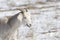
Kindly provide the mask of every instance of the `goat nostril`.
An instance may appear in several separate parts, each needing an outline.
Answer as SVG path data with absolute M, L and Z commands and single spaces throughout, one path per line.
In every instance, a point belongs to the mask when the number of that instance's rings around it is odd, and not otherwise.
M 29 27 L 31 27 L 31 24 L 25 24 Z

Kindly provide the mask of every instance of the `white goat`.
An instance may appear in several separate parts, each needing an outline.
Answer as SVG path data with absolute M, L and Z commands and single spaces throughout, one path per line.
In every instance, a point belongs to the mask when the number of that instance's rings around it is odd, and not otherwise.
M 12 16 L 9 17 L 7 16 L 6 19 L 4 20 L 4 18 L 3 19 L 0 19 L 0 40 L 10 40 L 10 38 L 12 36 L 12 34 L 14 34 L 15 31 L 16 31 L 19 27 L 21 22 L 24 20 L 26 22 L 26 24 L 29 27 L 31 26 L 31 18 L 30 18 L 30 14 L 27 9 L 23 9 L 23 10 L 21 9 L 21 12 L 18 13 Z M 16 40 L 15 38 L 14 40 Z M 8 20 L 7 19 L 8 19 Z M 7 21 L 6 20 L 7 20 Z

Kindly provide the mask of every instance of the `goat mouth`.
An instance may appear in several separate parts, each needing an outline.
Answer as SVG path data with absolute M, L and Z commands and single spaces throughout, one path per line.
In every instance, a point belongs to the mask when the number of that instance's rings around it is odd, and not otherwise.
M 26 24 L 26 26 L 31 27 L 31 24 Z

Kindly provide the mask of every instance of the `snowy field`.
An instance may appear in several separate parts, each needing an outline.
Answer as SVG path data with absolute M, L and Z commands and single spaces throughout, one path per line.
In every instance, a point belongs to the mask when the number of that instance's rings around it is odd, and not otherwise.
M 32 27 L 31 28 L 26 27 L 25 25 L 21 25 L 20 28 L 18 28 L 18 40 L 60 40 L 60 3 L 59 2 L 46 2 L 46 0 L 43 0 L 43 1 L 40 0 L 42 3 L 36 3 L 37 0 L 31 1 L 31 0 L 28 1 L 26 0 L 25 1 L 22 1 L 21 0 L 19 1 L 19 0 L 16 0 L 16 1 L 13 0 L 13 1 L 12 0 L 6 0 L 4 1 L 4 0 L 2 0 L 0 1 L 0 17 L 7 16 L 8 15 L 9 16 L 9 15 L 13 15 L 19 12 L 18 10 L 9 10 L 9 9 L 13 9 L 17 7 L 22 8 L 22 7 L 25 8 L 25 7 L 29 9 L 30 12 L 31 12 L 31 18 L 32 18 Z M 29 4 L 30 2 L 31 4 Z M 6 12 L 5 10 L 7 10 Z M 7 2 L 7 1 L 9 1 Z M 27 3 L 25 4 L 25 3 Z M 1 4 L 3 4 L 1 5 Z M 20 7 L 20 6 L 22 6 Z M 15 4 L 14 3 L 15 3 Z M 29 4 L 29 5 L 28 4 Z M 1 10 L 2 10 L 2 11 Z M 4 11 L 3 10 L 4 10 Z M 9 10 L 9 11 L 8 11 Z

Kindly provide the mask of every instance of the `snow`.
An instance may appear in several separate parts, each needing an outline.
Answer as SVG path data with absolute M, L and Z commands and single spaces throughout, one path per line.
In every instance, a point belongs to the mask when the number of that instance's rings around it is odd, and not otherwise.
M 40 8 L 40 9 L 31 9 L 29 10 L 31 12 L 31 18 L 32 18 L 32 27 L 31 28 L 26 27 L 25 25 L 22 25 L 18 29 L 20 29 L 18 30 L 18 40 L 60 40 L 60 10 L 55 8 L 60 8 L 60 2 L 57 2 L 57 3 L 52 2 L 52 3 L 50 2 L 48 3 L 48 2 L 46 4 L 42 4 L 40 5 L 40 4 L 37 4 L 35 5 L 35 4 L 33 6 Z M 19 6 L 24 4 L 29 4 L 28 0 L 10 0 L 7 2 L 7 0 L 0 0 L 0 9 L 6 9 L 7 10 L 7 9 L 13 8 L 9 6 L 12 4 L 12 5 Z M 13 15 L 19 12 L 19 11 L 16 10 L 16 11 L 5 11 L 5 12 L 0 12 L 0 17 L 3 17 L 3 16 L 9 16 L 9 15 Z M 35 3 L 37 0 L 33 0 L 31 1 L 31 0 L 29 0 L 30 1 L 30 3 Z M 45 8 L 41 8 L 41 7 L 45 7 Z M 43 1 L 44 3 L 46 0 Z M 53 6 L 53 7 L 50 7 L 50 6 Z M 57 17 L 56 19 L 55 17 Z M 30 35 L 31 37 L 29 37 Z M 9 3 L 7 4 L 7 3 Z M 57 6 L 57 5 L 59 5 Z M 40 1 L 40 0 L 39 0 Z M 41 0 L 42 1 L 42 0 Z M 2 4 L 2 5 L 1 4 Z M 14 7 L 13 7 L 14 8 Z M 28 37 L 27 37 L 28 36 Z

